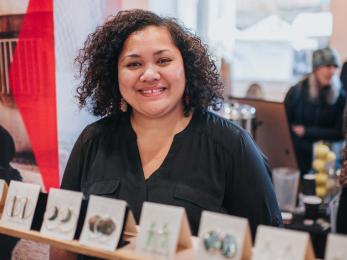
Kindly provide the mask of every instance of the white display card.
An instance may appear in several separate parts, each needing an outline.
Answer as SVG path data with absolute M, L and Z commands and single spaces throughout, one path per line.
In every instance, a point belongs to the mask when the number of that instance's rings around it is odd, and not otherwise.
M 77 226 L 83 195 L 81 192 L 51 188 L 49 192 L 48 197 L 46 208 L 43 221 L 40 232 L 47 235 L 61 239 L 72 240 L 74 236 Z
M 2 225 L 10 227 L 15 229 L 26 230 L 30 230 L 34 215 L 40 191 L 40 185 L 26 183 L 15 181 L 11 181 L 8 190 L 3 212 L 1 222 Z
M 250 259 L 252 252 L 252 243 L 249 225 L 247 219 L 213 212 L 203 211 L 202 214 L 198 234 L 199 242 L 197 254 L 197 259 L 206 260 L 220 260 L 231 259 L 235 260 L 246 259 Z
M 116 249 L 122 232 L 123 224 L 127 205 L 125 201 L 92 195 L 89 198 L 88 207 L 82 231 L 79 241 L 82 244 L 89 246 L 112 251 Z
M 339 235 L 331 233 L 328 236 L 326 249 L 325 252 L 325 260 L 343 260 L 347 259 L 347 236 L 345 235 Z
M 254 251 L 252 259 L 255 260 L 283 259 L 290 260 L 311 260 L 315 259 L 311 242 L 310 238 L 308 233 L 304 232 L 285 229 L 275 227 L 265 226 L 260 225 L 257 229 L 255 245 Z
M 136 251 L 143 255 L 150 256 L 156 259 L 173 259 L 178 248 L 183 249 L 192 248 L 191 235 L 186 214 L 184 208 L 148 202 L 144 202 L 141 213 L 139 234 L 136 241 Z

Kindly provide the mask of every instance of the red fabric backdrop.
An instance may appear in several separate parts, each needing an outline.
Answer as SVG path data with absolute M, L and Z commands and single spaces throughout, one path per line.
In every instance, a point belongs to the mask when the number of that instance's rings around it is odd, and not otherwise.
M 30 140 L 35 158 L 44 182 L 46 189 L 59 186 L 58 159 L 57 124 L 56 88 L 55 71 L 54 27 L 53 20 L 53 0 L 30 0 L 28 7 L 22 26 L 10 71 L 10 83 L 11 91 L 25 124 Z

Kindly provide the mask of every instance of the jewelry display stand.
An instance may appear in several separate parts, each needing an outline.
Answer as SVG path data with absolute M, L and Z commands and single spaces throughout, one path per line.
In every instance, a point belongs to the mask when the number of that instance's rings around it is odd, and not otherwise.
M 20 230 L 6 226 L 0 223 L 0 234 L 8 235 L 9 236 L 33 241 L 50 245 L 50 246 L 62 249 L 79 254 L 106 259 L 129 260 L 150 260 L 151 258 L 145 256 L 135 251 L 135 237 L 137 234 L 136 224 L 132 214 L 128 214 L 123 234 L 123 239 L 129 243 L 123 247 L 112 251 L 97 249 L 93 247 L 83 245 L 76 240 L 64 240 L 43 234 L 36 230 Z M 196 259 L 194 253 L 194 249 L 186 249 L 178 248 L 175 258 L 177 260 L 181 260 Z M 4 205 L 3 201 L 6 196 L 7 186 L 5 183 L 3 193 L 0 199 L 0 220 L 1 218 Z
M 126 240 L 130 242 L 129 244 L 120 249 L 114 251 L 110 251 L 97 249 L 82 245 L 76 240 L 70 241 L 53 238 L 49 236 L 44 235 L 37 231 L 26 231 L 16 230 L 11 228 L 5 227 L 0 224 L 0 234 L 2 234 L 10 236 L 47 244 L 51 246 L 63 249 L 72 252 L 79 254 L 106 259 L 129 260 L 150 260 L 151 258 L 146 257 L 140 254 L 135 252 L 135 239 L 134 234 L 126 232 L 123 233 L 126 237 Z M 182 250 L 179 248 L 175 258 L 177 260 L 185 260 L 196 259 L 195 254 L 193 249 L 186 249 Z
M 63 249 L 80 254 L 96 257 L 110 259 L 130 260 L 135 259 L 145 259 L 131 251 L 132 250 L 120 249 L 115 251 L 97 250 L 96 249 L 81 245 L 78 241 L 75 240 L 71 241 L 63 240 L 50 237 L 51 236 L 44 235 L 37 231 L 23 231 L 10 228 L 0 225 L 0 233 L 3 234 L 14 237 L 21 238 L 37 242 L 48 244 L 54 247 Z

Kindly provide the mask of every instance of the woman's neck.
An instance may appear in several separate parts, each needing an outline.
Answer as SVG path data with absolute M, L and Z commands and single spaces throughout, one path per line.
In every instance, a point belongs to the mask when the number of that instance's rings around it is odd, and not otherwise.
M 186 128 L 190 121 L 192 117 L 192 113 L 190 113 L 188 117 L 184 116 L 183 111 L 180 113 L 176 113 L 170 114 L 160 118 L 150 118 L 137 114 L 136 112 L 131 115 L 131 123 L 133 128 L 137 135 L 142 133 L 151 134 L 149 133 L 156 134 L 165 135 L 170 134 L 174 135 L 180 132 Z

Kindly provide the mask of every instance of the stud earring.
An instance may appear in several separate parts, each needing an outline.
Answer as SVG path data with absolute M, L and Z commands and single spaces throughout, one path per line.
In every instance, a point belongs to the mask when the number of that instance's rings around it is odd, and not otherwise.
M 127 112 L 128 108 L 128 104 L 125 100 L 124 98 L 121 98 L 119 103 L 119 107 L 120 111 L 125 112 L 123 113 Z

